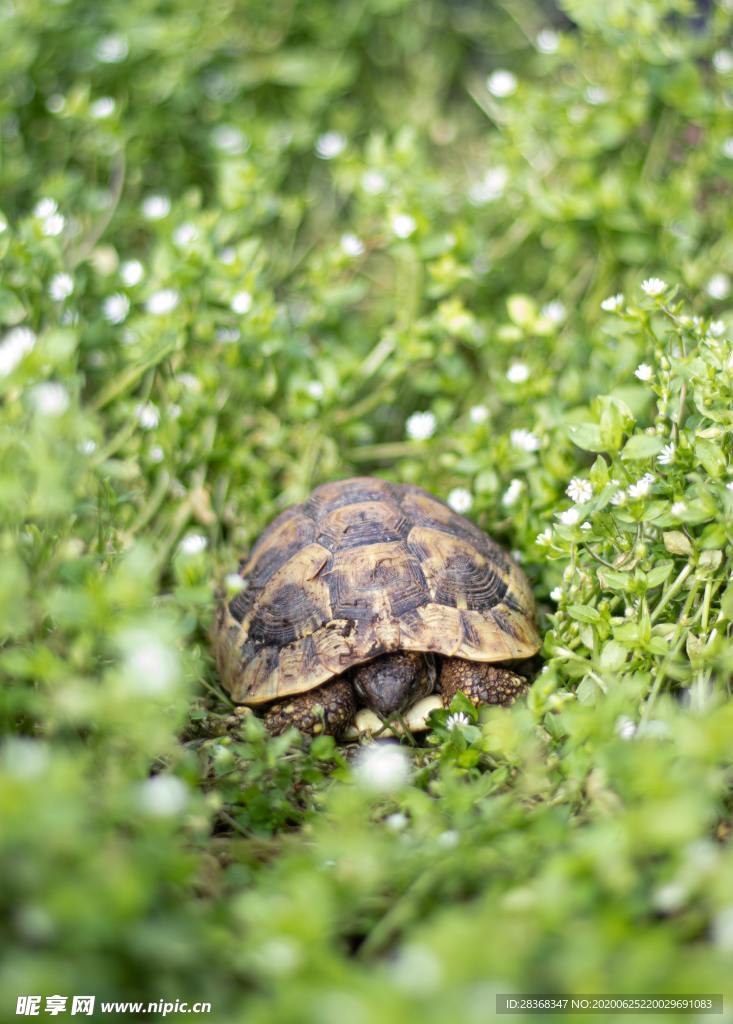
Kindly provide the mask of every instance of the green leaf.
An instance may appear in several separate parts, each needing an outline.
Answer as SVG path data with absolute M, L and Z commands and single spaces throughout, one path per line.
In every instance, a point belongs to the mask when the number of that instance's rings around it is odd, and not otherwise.
M 695 443 L 694 449 L 696 457 L 709 475 L 717 478 L 722 474 L 726 466 L 726 460 L 724 455 L 719 446 L 711 441 L 702 438 L 698 438 Z
M 655 455 L 660 451 L 664 444 L 664 440 L 658 435 L 639 434 L 630 438 L 624 446 L 621 453 L 621 458 L 626 461 L 639 460 L 647 459 Z
M 567 427 L 569 437 L 576 446 L 584 450 L 598 452 L 606 450 L 606 444 L 601 438 L 601 432 L 600 428 L 597 424 L 589 423 L 584 423 L 580 424 L 572 424 Z

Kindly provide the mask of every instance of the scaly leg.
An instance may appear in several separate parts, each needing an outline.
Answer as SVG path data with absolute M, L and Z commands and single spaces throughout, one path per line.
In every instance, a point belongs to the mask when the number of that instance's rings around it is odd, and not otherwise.
M 338 737 L 346 730 L 353 719 L 356 711 L 356 703 L 352 686 L 349 682 L 342 680 L 333 680 L 322 686 L 279 701 L 268 708 L 264 715 L 265 726 L 272 733 L 277 736 L 291 726 L 311 735 L 329 734 Z
M 526 679 L 507 669 L 496 665 L 482 663 L 454 657 L 445 659 L 442 664 L 440 678 L 440 691 L 444 706 L 448 707 L 455 693 L 460 689 L 475 706 L 488 704 L 509 706 L 527 691 L 528 684 Z

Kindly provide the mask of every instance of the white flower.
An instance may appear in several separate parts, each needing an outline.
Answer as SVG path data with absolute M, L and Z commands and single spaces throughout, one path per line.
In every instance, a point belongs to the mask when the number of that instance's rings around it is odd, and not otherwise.
M 624 300 L 624 296 L 621 292 L 608 297 L 601 302 L 601 309 L 610 312 L 618 310 L 623 304 Z
M 635 371 L 635 377 L 642 382 L 649 382 L 653 376 L 653 369 L 651 365 L 642 362 Z
M 686 509 L 686 503 L 683 501 L 677 501 L 672 504 L 670 511 L 675 517 L 680 517 L 685 513 Z
M 516 91 L 517 85 L 517 78 L 512 72 L 505 69 L 498 69 L 490 74 L 486 81 L 486 85 L 489 92 L 494 96 L 498 98 L 503 98 L 510 95 Z
M 458 845 L 460 837 L 458 832 L 452 829 L 450 830 L 446 830 L 437 837 L 437 842 L 443 847 L 450 848 L 454 848 Z
M 450 730 L 470 725 L 470 718 L 463 712 L 459 712 L 450 715 L 446 720 L 445 727 Z
M 223 343 L 229 344 L 237 342 L 241 337 L 241 332 L 235 328 L 223 328 L 217 328 L 216 335 L 217 340 Z
M 583 531 L 588 531 L 592 529 L 592 525 L 590 521 L 584 521 L 581 525 L 580 529 Z
M 130 306 L 130 302 L 126 295 L 118 292 L 109 296 L 104 300 L 103 307 L 103 316 L 110 324 L 120 324 L 125 320 L 129 312 Z
M 718 73 L 725 75 L 730 74 L 733 70 L 733 51 L 726 49 L 722 49 L 715 52 L 712 59 L 713 66 Z
M 537 435 L 524 428 L 520 428 L 511 431 L 510 436 L 511 446 L 527 452 L 534 452 L 540 449 L 541 443 Z
M 148 299 L 146 303 L 146 308 L 149 313 L 155 315 L 164 315 L 173 311 L 177 306 L 180 298 L 178 292 L 170 288 L 154 292 Z
M 179 547 L 182 553 L 188 555 L 196 555 L 202 553 L 207 547 L 208 543 L 207 539 L 204 535 L 197 533 L 193 533 L 185 536 L 181 541 Z
M 243 315 L 249 312 L 252 306 L 253 299 L 251 294 L 246 291 L 240 291 L 233 296 L 230 304 L 232 311 L 240 315 Z
M 55 237 L 61 234 L 64 229 L 65 223 L 65 219 L 60 213 L 55 213 L 43 220 L 41 228 L 43 235 L 47 237 Z
M 561 601 L 563 594 L 561 586 L 555 586 L 549 595 L 550 599 L 556 602 Z
M 49 284 L 49 295 L 55 301 L 62 301 L 70 296 L 74 290 L 74 282 L 72 277 L 69 273 L 62 272 L 54 275 Z
M 729 159 L 733 159 L 733 137 L 727 137 L 723 142 L 721 146 L 721 150 L 724 156 Z
M 188 801 L 188 788 L 178 777 L 170 775 L 160 774 L 147 780 L 141 784 L 138 790 L 138 803 L 141 810 L 149 816 L 162 818 L 173 817 L 181 813 L 184 809 Z
M 361 185 L 364 191 L 370 194 L 378 194 L 384 191 L 387 185 L 387 180 L 383 173 L 377 170 L 372 169 L 364 172 L 361 179 Z
M 340 132 L 336 131 L 328 131 L 317 138 L 315 149 L 317 155 L 322 159 L 329 160 L 334 158 L 341 154 L 345 148 L 347 143 L 346 137 Z
M 650 491 L 654 478 L 651 474 L 645 474 L 642 478 L 629 486 L 628 493 L 631 498 L 637 499 L 646 496 Z
M 577 524 L 580 518 L 580 513 L 578 509 L 573 506 L 559 513 L 558 518 L 563 525 L 570 526 Z
M 555 324 L 560 324 L 565 320 L 567 313 L 565 305 L 560 300 L 555 299 L 543 306 L 540 314 Z
M 141 211 L 146 220 L 153 221 L 163 220 L 170 213 L 171 207 L 171 202 L 169 197 L 164 194 L 151 194 L 144 199 L 141 206 Z
M 404 213 L 397 213 L 391 219 L 391 228 L 394 234 L 399 238 L 408 238 L 415 232 L 417 225 L 415 220 L 411 215 Z
M 64 109 L 66 105 L 66 98 L 61 93 L 53 93 L 46 99 L 46 107 L 49 112 L 55 114 L 60 114 Z
M 545 28 L 540 31 L 536 37 L 536 46 L 539 51 L 544 54 L 551 54 L 556 52 L 559 48 L 560 38 L 557 32 L 550 28 Z
M 135 691 L 151 695 L 165 694 L 173 687 L 179 678 L 180 666 L 178 655 L 174 649 L 160 639 L 154 632 L 142 628 L 129 630 L 124 636 L 126 650 L 123 665 L 123 673 L 129 688 Z
M 221 263 L 225 265 L 232 265 L 236 258 L 236 249 L 232 246 L 228 246 L 218 252 L 218 257 Z
M 473 499 L 470 491 L 464 488 L 454 488 L 449 493 L 447 497 L 447 503 L 452 509 L 460 514 L 462 514 L 470 510 L 473 503 Z
M 355 761 L 355 780 L 361 788 L 376 793 L 388 793 L 401 788 L 408 782 L 410 775 L 410 763 L 406 754 L 400 746 L 375 742 L 364 748 Z
M 236 126 L 226 124 L 222 124 L 214 127 L 211 134 L 212 143 L 216 149 L 229 155 L 237 155 L 242 153 L 248 148 L 248 140 L 244 133 Z
M 726 329 L 724 321 L 720 320 L 715 320 L 710 323 L 708 328 L 709 332 L 713 337 L 718 338 L 724 335 Z
M 66 412 L 69 406 L 69 395 L 65 386 L 59 382 L 48 381 L 36 385 L 31 392 L 31 398 L 36 411 L 42 415 L 51 416 L 58 416 Z
M 730 481 L 725 485 L 727 490 L 733 491 L 733 481 Z
M 593 488 L 590 482 L 582 478 L 574 477 L 570 481 L 566 490 L 566 494 L 571 500 L 577 504 L 584 504 L 590 501 L 593 495 Z
M 536 536 L 535 543 L 539 546 L 546 546 L 550 544 L 553 536 L 552 529 L 548 527 Z
M 584 95 L 587 102 L 591 105 L 602 105 L 608 101 L 608 93 L 603 87 L 596 85 L 590 85 L 585 91 Z
M 470 202 L 475 205 L 480 206 L 499 198 L 504 192 L 509 179 L 509 170 L 501 165 L 493 168 L 488 169 L 480 179 L 472 184 L 468 190 L 468 197 Z
M 96 450 L 97 446 L 96 442 L 92 439 L 86 439 L 79 443 L 79 449 L 82 454 L 89 455 L 93 454 Z
M 341 236 L 340 243 L 341 248 L 345 255 L 355 258 L 362 255 L 365 250 L 364 244 L 360 238 L 354 234 L 348 233 Z
M 670 443 L 663 447 L 657 456 L 657 462 L 661 465 L 669 465 L 674 461 L 675 449 L 674 444 Z
M 663 280 L 659 278 L 650 278 L 643 281 L 641 287 L 643 292 L 650 297 L 656 297 L 663 293 L 667 287 L 667 283 Z
M 142 263 L 138 259 L 134 259 L 123 262 L 120 268 L 120 273 L 123 283 L 129 287 L 134 286 L 140 282 L 144 275 L 144 268 Z
M 129 47 L 126 39 L 123 35 L 111 34 L 98 39 L 95 49 L 95 55 L 97 60 L 102 63 L 119 63 L 125 60 L 129 51 Z
M 175 244 L 182 248 L 188 247 L 198 236 L 198 231 L 195 225 L 189 222 L 184 222 L 177 227 L 173 233 L 173 239 Z
M 7 377 L 21 361 L 34 347 L 37 339 L 35 334 L 29 327 L 15 327 L 6 334 L 0 345 L 0 377 Z
M 723 273 L 719 273 L 712 276 L 706 286 L 706 290 L 711 297 L 717 300 L 722 300 L 726 298 L 730 291 L 731 284 L 729 276 Z
M 313 380 L 306 385 L 306 391 L 311 398 L 317 401 L 323 398 L 324 390 L 323 384 L 319 381 Z
M 154 429 L 159 425 L 160 416 L 158 408 L 152 403 L 141 403 L 136 406 L 136 416 L 142 428 L 146 430 Z
M 49 197 L 44 197 L 37 202 L 34 208 L 33 213 L 34 217 L 43 220 L 55 214 L 58 210 L 58 206 L 56 201 Z
M 115 100 L 111 97 L 101 97 L 90 104 L 90 114 L 92 118 L 100 120 L 108 118 L 114 113 L 116 105 Z
M 429 411 L 411 413 L 406 422 L 406 430 L 408 437 L 414 440 L 425 440 L 431 437 L 434 433 L 437 425 L 435 414 Z
M 506 507 L 513 505 L 517 500 L 521 494 L 524 488 L 524 482 L 521 480 L 516 478 L 511 480 L 509 485 L 502 498 L 502 504 Z
M 528 380 L 530 372 L 526 363 L 520 362 L 513 362 L 506 371 L 506 378 L 512 383 L 522 383 Z
M 399 831 L 405 828 L 408 823 L 408 818 L 403 812 L 396 812 L 384 818 L 384 823 L 391 831 Z
M 165 452 L 160 445 L 152 445 L 147 453 L 148 458 L 151 463 L 157 464 L 163 461 Z
M 228 573 L 225 577 L 224 581 L 226 589 L 228 595 L 233 596 L 243 591 L 246 587 L 245 581 L 236 573 Z
M 636 732 L 636 725 L 633 720 L 626 716 L 620 716 L 616 721 L 615 726 L 615 730 L 618 736 L 625 740 L 629 740 L 633 738 Z
M 624 504 L 626 500 L 626 494 L 624 490 L 617 490 L 612 496 L 610 500 L 611 504 L 615 506 L 620 506 Z
M 489 409 L 484 405 L 478 405 L 472 407 L 469 411 L 469 418 L 472 423 L 477 425 L 486 421 L 489 416 Z

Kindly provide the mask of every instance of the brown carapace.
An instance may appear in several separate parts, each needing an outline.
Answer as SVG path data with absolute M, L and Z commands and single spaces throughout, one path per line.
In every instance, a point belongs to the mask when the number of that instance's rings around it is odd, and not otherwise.
M 359 696 L 353 702 L 338 690 L 338 728 L 331 729 L 322 715 L 319 728 L 309 727 L 312 716 L 318 717 L 330 681 L 347 682 L 354 667 L 395 652 L 423 652 L 432 668 L 431 685 L 444 674 L 445 691 L 461 689 L 479 703 L 486 684 L 496 690 L 495 703 L 510 702 L 522 686 L 505 668 L 487 676 L 485 667 L 530 658 L 541 644 L 534 621 L 534 602 L 526 577 L 513 560 L 477 526 L 417 486 L 390 483 L 376 478 L 360 477 L 319 486 L 304 503 L 287 509 L 264 531 L 240 569 L 244 589 L 218 610 L 213 640 L 222 681 L 235 701 L 250 705 L 269 705 L 267 716 L 276 732 L 290 718 L 283 714 L 286 705 L 293 707 L 292 722 L 312 731 L 344 732 L 343 720 L 353 715 Z M 475 680 L 465 663 L 481 663 L 485 666 Z M 308 692 L 312 696 L 299 703 L 292 698 Z M 456 663 L 443 673 L 452 658 Z

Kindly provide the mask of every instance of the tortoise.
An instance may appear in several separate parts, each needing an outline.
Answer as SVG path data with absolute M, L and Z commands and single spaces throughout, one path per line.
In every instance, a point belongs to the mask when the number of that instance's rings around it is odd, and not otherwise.
M 458 689 L 474 704 L 511 704 L 528 689 L 527 679 L 513 670 L 515 662 L 532 657 L 541 646 L 534 619 L 534 600 L 526 576 L 508 554 L 479 527 L 418 486 L 393 483 L 370 477 L 356 477 L 318 486 L 304 503 L 287 508 L 266 528 L 239 569 L 243 589 L 217 609 L 213 638 L 219 673 L 233 700 L 263 711 L 269 731 L 277 734 L 292 725 L 309 734 L 327 733 L 341 738 L 393 722 L 416 732 L 427 727 L 427 714 L 433 707 L 448 706 Z

